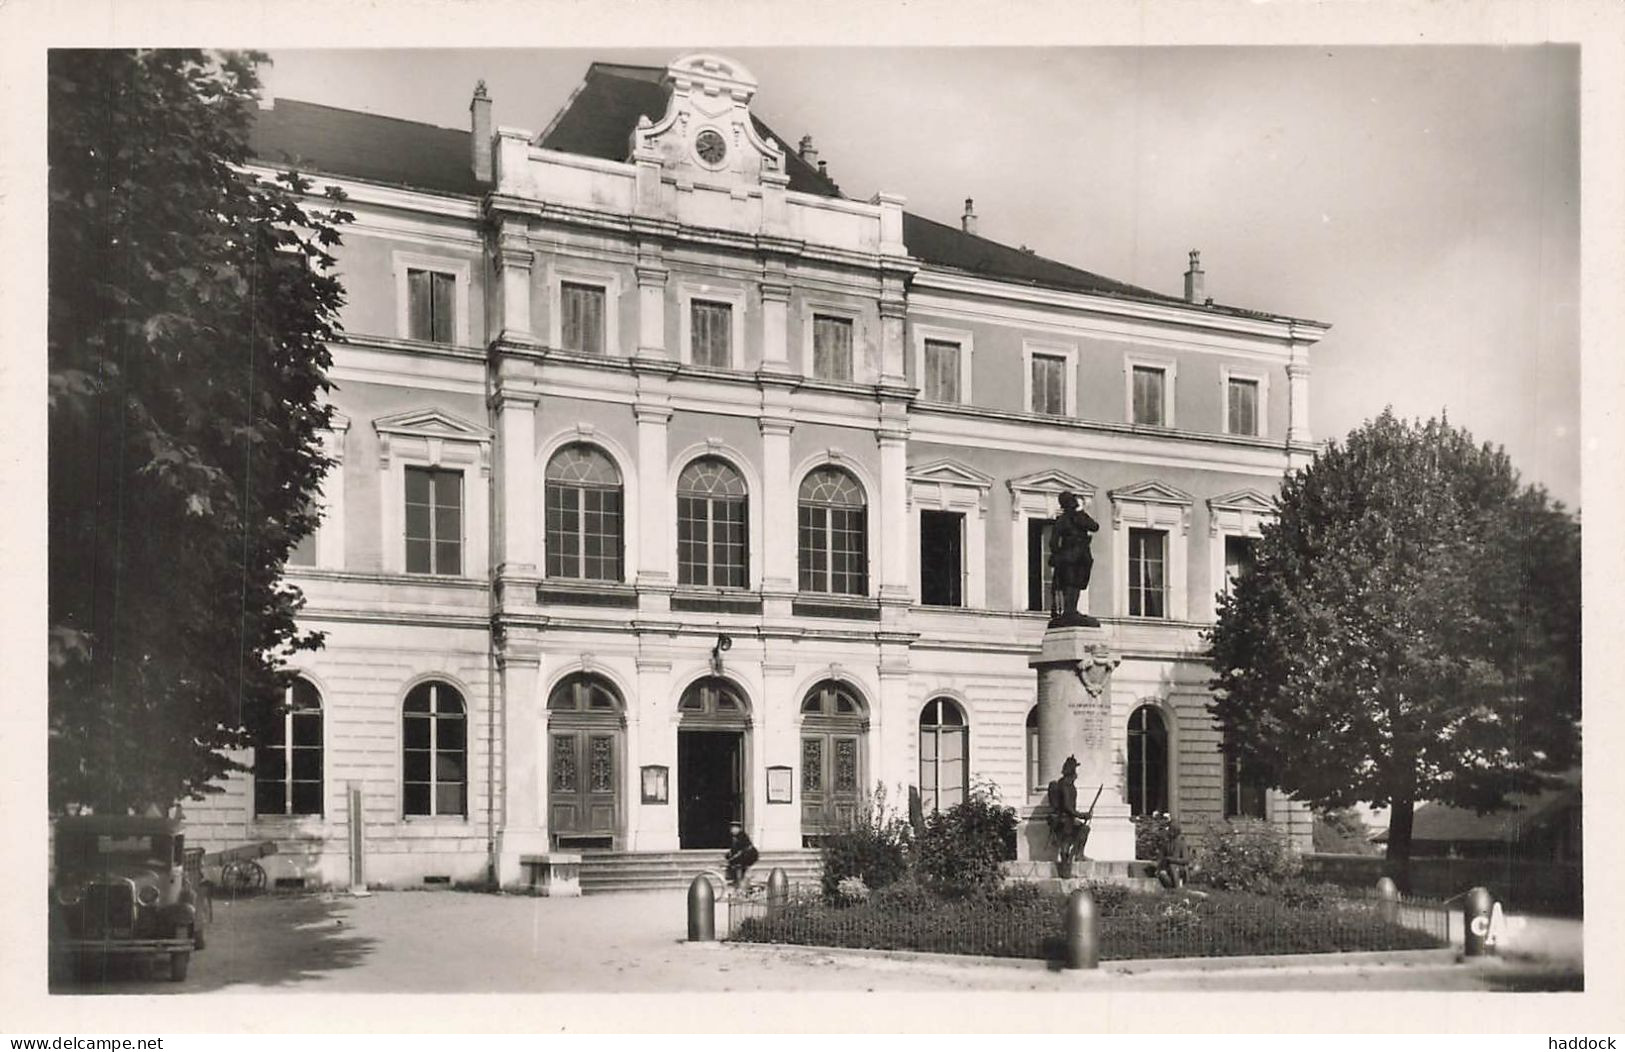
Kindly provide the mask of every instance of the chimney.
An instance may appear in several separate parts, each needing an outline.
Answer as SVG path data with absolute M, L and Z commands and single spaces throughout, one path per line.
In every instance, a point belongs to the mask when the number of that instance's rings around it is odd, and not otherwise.
M 474 177 L 482 183 L 494 183 L 492 147 L 492 130 L 491 103 L 485 83 L 482 78 L 477 84 L 470 103 L 471 125 L 471 166 Z
M 965 233 L 973 235 L 977 233 L 977 217 L 974 211 L 973 198 L 965 198 L 964 213 L 961 218 L 962 229 Z
M 801 159 L 809 165 L 816 167 L 818 163 L 818 151 L 814 144 L 813 138 L 810 134 L 806 134 L 800 139 L 798 152 Z
M 1199 250 L 1192 250 L 1189 254 L 1190 268 L 1184 275 L 1184 299 L 1190 303 L 1198 303 L 1203 300 L 1204 284 L 1204 272 L 1200 269 Z M 1211 303 L 1210 299 L 1206 302 Z

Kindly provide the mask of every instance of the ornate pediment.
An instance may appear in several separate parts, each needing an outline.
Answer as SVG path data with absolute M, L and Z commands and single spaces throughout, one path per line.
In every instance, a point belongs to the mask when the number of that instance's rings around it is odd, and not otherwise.
M 991 487 L 994 478 L 949 458 L 944 458 L 921 466 L 909 468 L 907 474 L 910 482 L 934 483 L 985 490 Z
M 375 419 L 374 428 L 381 435 L 385 434 L 482 442 L 490 441 L 493 433 L 489 428 L 471 422 L 437 408 L 427 407 Z
M 758 135 L 748 106 L 756 91 L 757 79 L 747 68 L 735 60 L 715 54 L 689 54 L 668 65 L 663 83 L 671 90 L 666 112 L 657 122 L 643 116 L 631 136 L 631 154 L 634 162 L 658 162 L 664 176 L 683 184 L 756 186 L 764 181 L 787 184 L 783 147 Z
M 1211 498 L 1207 501 L 1211 535 L 1217 536 L 1222 526 L 1230 529 L 1250 533 L 1255 532 L 1261 519 L 1273 519 L 1277 512 L 1276 502 L 1272 497 L 1256 489 L 1246 488 Z
M 1158 480 L 1150 480 L 1110 491 L 1113 528 L 1120 528 L 1127 518 L 1130 524 L 1171 528 L 1176 526 L 1183 533 L 1188 533 L 1193 499 L 1191 495 Z
M 1084 480 L 1059 469 L 1046 469 L 1008 480 L 1006 484 L 1012 496 L 1011 507 L 1012 517 L 1019 519 L 1023 513 L 1035 516 L 1055 516 L 1059 510 L 1057 499 L 1062 492 L 1072 492 L 1078 496 L 1086 510 L 1092 505 L 1097 488 Z
M 1151 480 L 1129 486 L 1111 490 L 1109 496 L 1113 502 L 1129 502 L 1152 503 L 1188 506 L 1194 504 L 1194 498 L 1189 494 L 1172 486 L 1157 480 Z

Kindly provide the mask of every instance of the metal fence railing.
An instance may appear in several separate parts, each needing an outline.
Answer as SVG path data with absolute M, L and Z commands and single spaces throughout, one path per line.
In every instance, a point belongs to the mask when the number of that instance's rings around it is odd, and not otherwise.
M 1449 909 L 1443 901 L 1413 898 L 1384 902 L 1373 893 L 1325 894 L 1310 898 L 1230 893 L 1127 894 L 1119 888 L 1097 891 L 1097 943 L 1101 960 L 1289 954 L 1430 948 L 1449 945 Z M 862 904 L 829 902 L 817 886 L 792 888 L 782 904 L 770 904 L 765 895 L 727 902 L 726 937 L 733 941 L 916 951 L 1003 957 L 1060 959 L 1064 953 L 1064 897 L 1057 894 L 1005 894 L 982 899 L 939 900 L 921 895 L 878 895 Z

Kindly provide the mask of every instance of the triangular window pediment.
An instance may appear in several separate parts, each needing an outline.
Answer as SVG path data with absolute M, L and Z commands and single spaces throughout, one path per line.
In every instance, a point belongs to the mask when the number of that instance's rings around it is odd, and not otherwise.
M 381 434 L 409 435 L 419 437 L 445 438 L 476 442 L 489 442 L 492 436 L 490 429 L 436 408 L 424 408 L 378 418 L 374 422 L 375 430 Z
M 989 489 L 993 481 L 992 477 L 951 459 L 942 459 L 919 467 L 909 468 L 908 475 L 909 481 L 931 483 L 980 489 Z
M 1013 494 L 1024 492 L 1060 493 L 1070 491 L 1085 499 L 1092 498 L 1096 489 L 1092 484 L 1059 469 L 1047 469 L 1009 480 L 1007 484 Z
M 1266 515 L 1273 515 L 1276 511 L 1274 500 L 1267 495 L 1255 489 L 1248 488 L 1210 498 L 1207 503 L 1211 511 L 1232 511 Z
M 1157 480 L 1148 481 L 1110 491 L 1109 496 L 1114 503 L 1135 502 L 1191 506 L 1194 502 L 1192 496 L 1172 486 Z

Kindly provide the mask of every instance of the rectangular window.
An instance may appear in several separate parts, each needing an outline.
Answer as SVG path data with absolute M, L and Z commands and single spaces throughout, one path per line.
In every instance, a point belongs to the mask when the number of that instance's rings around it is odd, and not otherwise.
M 1258 408 L 1259 386 L 1257 381 L 1231 378 L 1227 385 L 1228 416 L 1229 434 L 1258 436 Z
M 591 354 L 605 354 L 605 291 L 602 287 L 568 283 L 562 283 L 560 293 L 561 315 L 561 341 L 565 350 Z
M 1254 537 L 1226 536 L 1224 553 L 1225 559 L 1224 591 L 1228 595 L 1234 582 L 1251 571 L 1254 559 Z
M 408 269 L 409 325 L 409 337 L 415 340 L 449 344 L 454 342 L 454 303 L 455 278 L 452 274 L 421 269 Z
M 1133 528 L 1129 530 L 1128 585 L 1129 615 L 1137 617 L 1162 618 L 1166 616 L 1165 563 L 1166 532 L 1158 530 Z
M 462 475 L 459 471 L 413 467 L 406 467 L 405 472 L 405 532 L 407 572 L 455 576 L 461 574 Z
M 851 319 L 818 315 L 814 315 L 813 323 L 814 376 L 821 379 L 849 381 L 853 378 L 852 348 L 853 338 L 853 323 Z
M 732 306 L 728 303 L 694 300 L 691 304 L 691 359 L 693 364 L 722 369 L 732 368 Z
M 1043 612 L 1049 610 L 1049 552 L 1051 533 L 1054 523 L 1053 519 L 1029 519 L 1027 540 L 1028 554 L 1027 610 Z
M 823 506 L 803 504 L 799 510 L 800 589 L 807 592 L 860 595 L 866 594 L 866 509 Z
M 964 517 L 961 513 L 923 510 L 920 519 L 920 556 L 921 602 L 926 605 L 958 607 L 963 605 L 963 584 L 964 570 L 962 552 Z
M 924 344 L 924 363 L 923 393 L 926 401 L 957 403 L 961 401 L 961 347 L 957 342 L 926 340 Z
M 1133 396 L 1133 424 L 1161 426 L 1165 423 L 1164 397 L 1166 374 L 1164 369 L 1150 367 L 1134 366 L 1132 372 Z
M 1052 415 L 1064 415 L 1066 411 L 1065 390 L 1065 380 L 1066 358 L 1034 353 L 1031 358 L 1031 412 Z
M 289 552 L 286 562 L 290 566 L 312 567 L 316 566 L 316 530 L 312 530 L 298 541 Z
M 678 562 L 679 584 L 702 587 L 743 588 L 747 586 L 747 537 L 746 504 L 742 499 L 727 500 L 709 497 L 679 496 L 678 501 Z

